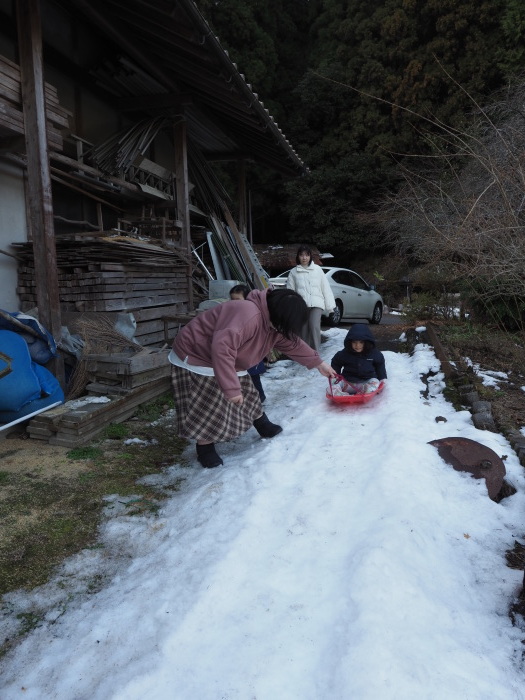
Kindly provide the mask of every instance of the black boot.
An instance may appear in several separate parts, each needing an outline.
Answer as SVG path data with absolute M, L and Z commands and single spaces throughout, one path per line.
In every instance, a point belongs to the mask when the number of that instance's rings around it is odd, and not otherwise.
M 263 413 L 262 416 L 254 421 L 253 424 L 256 429 L 262 438 L 271 438 L 282 432 L 282 427 L 276 424 L 274 424 L 270 421 L 265 413 Z
M 223 465 L 223 461 L 216 451 L 214 443 L 208 443 L 210 444 L 196 445 L 197 457 L 202 466 L 206 468 L 214 468 Z

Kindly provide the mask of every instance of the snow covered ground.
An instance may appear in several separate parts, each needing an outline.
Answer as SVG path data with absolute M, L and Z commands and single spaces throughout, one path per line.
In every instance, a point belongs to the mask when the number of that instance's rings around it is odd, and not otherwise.
M 333 406 L 323 397 L 328 380 L 289 361 L 278 362 L 263 376 L 268 416 L 283 425 L 284 432 L 272 440 L 260 440 L 254 429 L 219 450 L 226 464 L 215 471 L 175 464 L 156 479 L 163 483 L 184 477 L 183 488 L 165 503 L 158 517 L 138 518 L 119 513 L 108 520 L 101 531 L 104 547 L 87 551 L 65 563 L 56 581 L 32 593 L 8 594 L 2 632 L 8 636 L 17 615 L 39 607 L 47 611 L 45 624 L 33 631 L 1 664 L 0 697 L 4 700 L 475 700 L 525 700 L 525 672 L 521 659 L 525 628 L 513 627 L 507 612 L 522 587 L 523 572 L 506 567 L 504 552 L 525 536 L 525 475 L 513 450 L 501 435 L 475 429 L 468 411 L 455 412 L 442 396 L 442 376 L 432 349 L 420 343 L 413 355 L 385 352 L 389 380 L 383 394 L 361 408 Z M 485 483 L 447 465 L 428 441 L 455 435 L 479 441 L 506 459 L 507 478 L 519 491 L 497 505 L 487 497 Z M 329 330 L 321 352 L 327 361 L 341 348 L 346 329 Z M 85 592 L 102 571 L 109 579 L 97 593 Z M 436 372 L 426 399 L 422 374 Z M 118 510 L 117 497 L 108 503 Z

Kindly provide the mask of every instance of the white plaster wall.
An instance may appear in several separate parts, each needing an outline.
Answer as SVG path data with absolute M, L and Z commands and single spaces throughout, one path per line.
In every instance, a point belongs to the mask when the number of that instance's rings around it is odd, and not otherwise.
M 27 242 L 27 227 L 23 171 L 15 166 L 0 161 L 0 250 L 13 254 L 17 253 L 10 245 L 14 242 Z M 0 252 L 0 308 L 9 311 L 19 310 L 19 300 L 16 292 L 17 280 L 17 263 L 15 259 Z

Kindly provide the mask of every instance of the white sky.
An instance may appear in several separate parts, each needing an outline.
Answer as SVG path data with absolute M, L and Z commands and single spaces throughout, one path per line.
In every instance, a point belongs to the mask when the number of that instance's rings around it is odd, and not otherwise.
M 5 597 L 1 635 L 8 636 L 21 612 L 46 611 L 46 621 L 1 662 L 0 697 L 4 700 L 419 700 L 524 700 L 525 672 L 520 664 L 525 628 L 513 627 L 506 611 L 520 592 L 524 572 L 507 568 L 504 553 L 525 536 L 525 477 L 514 451 L 501 435 L 475 429 L 468 411 L 455 412 L 442 396 L 442 375 L 438 373 L 425 400 L 421 375 L 440 366 L 431 348 L 420 344 L 413 355 L 385 352 L 389 381 L 383 394 L 362 407 L 334 407 L 324 397 L 327 379 L 290 361 L 278 362 L 262 377 L 267 399 L 265 407 L 270 419 L 283 425 L 284 432 L 272 440 L 261 440 L 253 429 L 234 442 L 219 447 L 226 465 L 209 471 L 196 465 L 193 445 L 187 452 L 189 466 L 174 465 L 156 479 L 167 484 L 183 476 L 182 490 L 165 502 L 158 517 L 128 517 L 119 497 L 110 498 L 100 546 L 71 559 L 62 568 L 56 581 L 30 594 L 19 592 Z M 497 505 L 487 497 L 485 484 L 447 465 L 428 441 L 455 435 L 479 441 L 506 459 L 507 478 L 519 491 Z M 321 353 L 327 361 L 341 348 L 346 328 L 326 331 Z M 100 574 L 107 580 L 99 592 L 89 593 Z

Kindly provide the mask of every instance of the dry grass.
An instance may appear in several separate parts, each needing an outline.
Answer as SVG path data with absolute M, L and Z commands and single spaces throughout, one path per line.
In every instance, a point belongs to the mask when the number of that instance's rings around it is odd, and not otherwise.
M 86 364 L 89 355 L 118 353 L 126 351 L 132 354 L 140 352 L 143 348 L 115 329 L 113 321 L 108 317 L 101 315 L 96 318 L 82 318 L 75 323 L 75 331 L 82 338 L 84 345 L 81 357 L 69 382 L 67 400 L 75 399 L 83 395 L 88 382 L 88 374 Z
M 106 496 L 117 493 L 125 504 L 127 514 L 154 516 L 165 498 L 179 488 L 181 480 L 175 480 L 168 486 L 154 487 L 140 483 L 141 477 L 162 472 L 164 468 L 178 462 L 187 442 L 177 437 L 170 422 L 151 425 L 172 402 L 167 396 L 140 408 L 138 418 L 123 424 L 110 425 L 103 436 L 95 443 L 69 451 L 38 444 L 34 447 L 32 460 L 26 447 L 13 447 L 14 442 L 7 440 L 0 445 L 0 595 L 20 588 L 31 589 L 46 582 L 56 568 L 66 558 L 96 543 Z M 147 441 L 148 445 L 122 443 L 125 437 L 135 437 Z M 11 639 L 0 645 L 0 657 L 17 639 Z M 50 459 L 45 459 L 46 447 L 50 447 Z
M 525 420 L 525 393 L 521 388 L 525 383 L 525 368 L 523 362 L 525 339 L 523 333 L 506 333 L 494 328 L 466 323 L 450 322 L 439 326 L 439 336 L 442 342 L 447 348 L 450 359 L 464 365 L 466 357 L 475 365 L 479 366 L 481 370 L 506 373 L 507 379 L 500 381 L 497 388 L 485 387 L 472 371 L 471 375 L 473 382 L 477 381 L 477 388 L 482 398 L 491 402 L 493 416 L 499 430 L 505 435 L 523 427 Z

